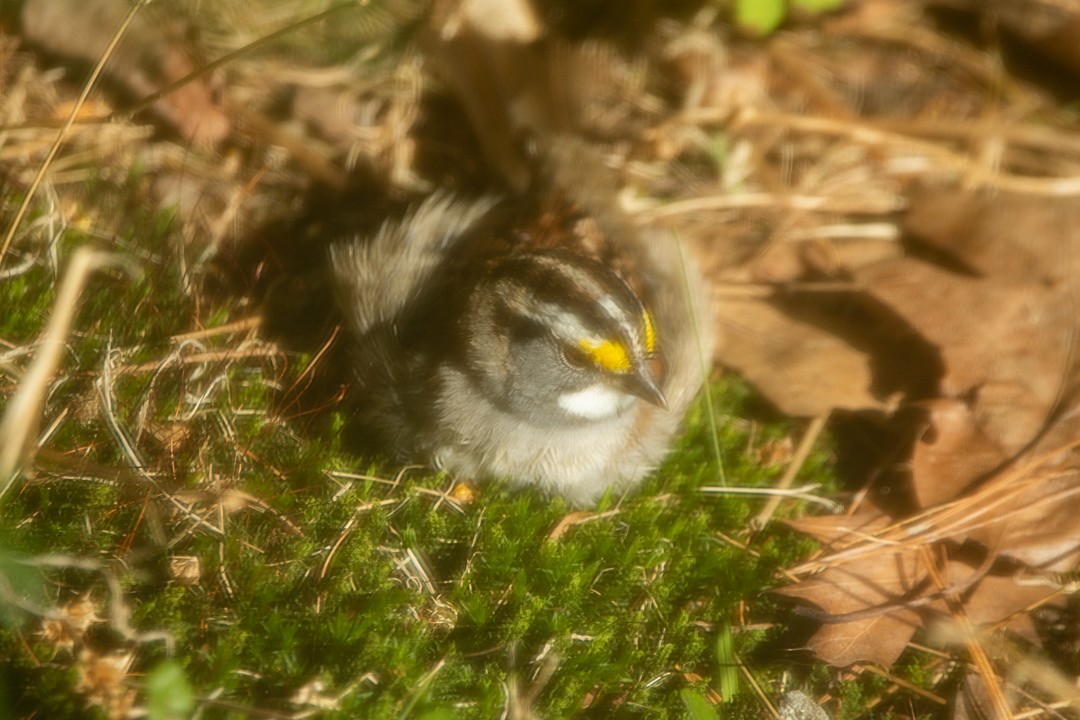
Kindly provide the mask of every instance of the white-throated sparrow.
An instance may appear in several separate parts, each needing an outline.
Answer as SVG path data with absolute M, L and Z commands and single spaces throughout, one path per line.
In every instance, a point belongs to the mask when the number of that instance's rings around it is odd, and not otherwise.
M 576 504 L 592 504 L 609 486 L 624 487 L 635 483 L 658 464 L 700 384 L 712 343 L 696 270 L 670 235 L 641 233 L 615 205 L 616 189 L 598 154 L 575 137 L 544 133 L 543 123 L 520 122 L 533 139 L 533 157 L 506 167 L 531 168 L 526 191 L 504 197 L 459 198 L 444 192 L 434 194 L 399 219 L 387 221 L 374 236 L 339 244 L 330 255 L 336 290 L 351 338 L 354 417 L 368 434 L 403 458 L 426 461 L 466 479 L 496 476 L 561 494 Z M 494 111 L 488 124 L 475 119 L 485 111 L 473 98 L 492 95 L 482 90 L 462 99 L 478 128 L 499 127 L 507 112 Z M 451 76 L 451 86 L 479 82 L 473 67 Z M 515 144 L 482 138 L 489 156 Z M 514 191 L 522 190 L 519 177 L 503 169 L 504 183 Z
M 695 320 L 689 304 L 700 299 L 697 278 L 672 237 L 640 235 L 614 208 L 602 182 L 580 186 L 572 201 L 561 183 L 571 176 L 595 177 L 595 169 L 557 167 L 542 179 L 547 188 L 534 202 L 456 199 L 446 194 L 434 194 L 399 220 L 388 221 L 374 237 L 335 246 L 331 259 L 340 303 L 352 336 L 353 396 L 358 423 L 399 456 L 427 461 L 464 478 L 501 477 L 560 493 L 576 504 L 592 504 L 607 487 L 633 484 L 658 464 L 702 379 L 701 352 L 709 353 L 708 331 Z M 573 143 L 552 154 L 555 164 L 596 159 Z

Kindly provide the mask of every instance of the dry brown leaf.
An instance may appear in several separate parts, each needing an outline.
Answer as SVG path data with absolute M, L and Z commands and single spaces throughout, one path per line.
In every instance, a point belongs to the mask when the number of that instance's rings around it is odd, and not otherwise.
M 1001 626 L 1030 642 L 1038 642 L 1038 634 L 1028 611 L 1053 597 L 1058 591 L 1053 585 L 1033 576 L 1009 576 L 983 575 L 985 568 L 977 568 L 964 561 L 948 560 L 942 573 L 945 587 L 935 587 L 928 582 L 922 558 L 926 557 L 916 545 L 900 545 L 894 551 L 867 555 L 831 565 L 818 575 L 778 591 L 782 595 L 813 604 L 819 608 L 822 625 L 806 646 L 822 661 L 841 668 L 862 661 L 876 662 L 887 668 L 897 659 L 915 632 L 924 625 L 922 607 L 950 617 L 957 603 L 975 626 Z M 844 518 L 836 517 L 836 527 L 845 527 Z
M 757 254 L 750 266 L 746 268 L 745 274 L 750 281 L 765 283 L 783 283 L 801 281 L 809 275 L 832 278 L 843 278 L 861 267 L 897 257 L 902 255 L 900 244 L 894 240 L 878 238 L 855 238 L 829 240 L 825 238 L 786 242 L 774 242 L 769 244 Z
M 1064 289 L 1038 284 L 974 278 L 950 272 L 916 259 L 907 258 L 866 266 L 855 275 L 866 292 L 900 314 L 917 332 L 939 348 L 946 367 L 940 394 L 949 398 L 975 393 L 974 412 L 980 430 L 1010 456 L 1024 448 L 1040 432 L 1057 402 L 1071 364 L 1075 317 L 1069 295 Z
M 900 507 L 866 508 L 860 515 L 811 518 L 790 524 L 830 545 L 832 553 L 795 571 L 824 567 L 824 571 L 781 592 L 786 595 L 820 607 L 824 624 L 809 646 L 820 659 L 835 665 L 862 659 L 893 663 L 927 612 L 957 621 L 958 613 L 977 627 L 1001 627 L 1036 645 L 1040 640 L 1029 610 L 1051 599 L 1059 590 L 1036 572 L 1071 572 L 1080 560 L 1080 385 L 1076 345 L 1080 275 L 1071 271 L 1080 253 L 1080 203 L 1070 200 L 936 190 L 917 192 L 905 228 L 954 270 L 914 257 L 891 259 L 858 268 L 853 275 L 866 294 L 897 314 L 916 334 L 938 348 L 944 368 L 936 398 L 921 403 L 927 413 L 927 426 L 912 448 L 911 481 L 919 515 L 904 518 Z M 932 556 L 941 566 L 932 584 L 920 563 Z M 964 554 L 981 546 L 974 562 Z
M 840 616 L 864 611 L 868 608 L 896 604 L 918 586 L 925 577 L 925 572 L 920 569 L 916 553 L 900 550 L 869 559 L 862 559 L 841 565 L 829 567 L 819 574 L 780 591 L 785 595 L 812 602 L 830 615 Z
M 939 399 L 926 403 L 928 414 L 928 428 L 916 444 L 912 464 L 913 487 L 919 507 L 927 508 L 956 498 L 974 482 L 1002 465 L 1010 457 L 980 429 L 971 410 L 964 401 L 952 399 Z
M 1034 577 L 988 576 L 981 579 L 964 604 L 965 611 L 970 620 L 977 625 L 1001 626 L 1034 645 L 1038 643 L 1038 633 L 1028 610 L 1044 603 L 1059 591 Z M 954 583 L 963 582 L 967 577 L 958 577 L 958 569 L 960 574 L 969 575 L 975 570 L 963 563 L 951 562 L 949 566 L 950 578 Z
M 741 374 L 784 413 L 801 418 L 826 414 L 833 409 L 883 409 L 885 404 L 871 393 L 873 378 L 870 356 L 828 332 L 783 313 L 765 301 L 752 299 L 725 298 L 718 302 L 718 360 Z
M 917 553 L 902 551 L 882 557 L 866 557 L 827 569 L 812 578 L 779 590 L 780 594 L 811 603 L 821 609 L 825 621 L 806 646 L 821 660 L 838 667 L 845 667 L 860 661 L 874 662 L 886 667 L 894 663 L 922 622 L 918 613 L 904 605 L 907 598 L 923 581 L 926 573 L 921 569 Z
M 1080 471 L 1073 470 L 1066 473 L 1029 479 L 1001 510 L 993 514 L 991 520 L 968 534 L 968 538 L 981 544 L 996 554 L 1014 559 L 1031 566 L 1057 572 L 1068 572 L 1075 568 L 1080 556 Z
M 811 536 L 835 550 L 839 550 L 865 540 L 891 524 L 892 520 L 888 515 L 866 502 L 858 513 L 851 515 L 826 515 L 797 518 L 786 521 L 788 525 L 799 531 Z
M 872 662 L 887 668 L 896 661 L 920 626 L 918 614 L 910 610 L 899 608 L 888 612 L 844 623 L 825 623 L 807 644 L 806 648 L 823 661 L 837 667 L 847 667 L 858 662 Z
M 1077 460 L 1067 452 L 1080 441 L 1080 424 L 1066 403 L 1073 403 L 1077 359 L 1075 351 L 1077 279 L 1068 271 L 1080 248 L 1080 204 L 1071 199 L 1033 199 L 1010 194 L 997 196 L 939 191 L 918 195 L 907 223 L 922 239 L 983 277 L 972 277 L 949 272 L 910 258 L 869 267 L 857 274 L 870 293 L 902 315 L 920 333 L 940 347 L 946 368 L 941 390 L 946 397 L 966 396 L 966 402 L 940 400 L 930 406 L 934 442 L 918 442 L 913 461 L 913 485 L 922 508 L 953 500 L 974 481 L 1035 445 L 1018 467 L 989 484 L 1009 500 L 990 517 L 971 522 L 974 532 L 967 536 L 997 553 L 1035 566 L 1064 570 L 1074 566 L 1080 544 L 1080 531 L 1074 529 L 1080 485 L 1072 470 Z M 981 509 L 972 502 L 973 515 Z
M 992 280 L 1031 282 L 1053 285 L 1063 283 L 1075 286 L 1080 280 L 1071 271 L 1080 259 L 1080 203 L 1076 198 L 1035 197 L 1020 193 L 986 190 L 979 192 L 951 188 L 923 187 L 914 192 L 903 228 L 923 243 L 944 253 L 974 273 Z

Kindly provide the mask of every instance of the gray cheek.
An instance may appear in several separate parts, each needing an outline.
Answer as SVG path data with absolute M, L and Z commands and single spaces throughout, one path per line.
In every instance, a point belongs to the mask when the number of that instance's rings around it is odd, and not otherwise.
M 566 423 L 567 413 L 559 404 L 559 398 L 569 393 L 579 391 L 599 380 L 594 374 L 585 370 L 569 367 L 562 358 L 554 342 L 547 338 L 535 338 L 518 344 L 511 350 L 512 368 L 509 378 L 507 397 L 503 399 L 514 413 L 535 423 L 542 424 Z

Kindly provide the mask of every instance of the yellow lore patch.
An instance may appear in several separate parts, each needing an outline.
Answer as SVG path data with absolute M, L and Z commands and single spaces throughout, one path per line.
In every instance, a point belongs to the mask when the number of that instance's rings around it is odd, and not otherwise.
M 580 345 L 592 361 L 598 366 L 611 372 L 622 373 L 627 372 L 632 368 L 628 352 L 622 343 L 610 340 L 597 341 L 587 338 L 580 341 Z

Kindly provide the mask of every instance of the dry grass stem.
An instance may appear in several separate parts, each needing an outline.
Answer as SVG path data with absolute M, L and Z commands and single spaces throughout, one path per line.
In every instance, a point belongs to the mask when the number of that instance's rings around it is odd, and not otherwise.
M 765 708 L 769 715 L 776 720 L 781 720 L 781 716 L 778 710 L 758 681 L 749 667 L 736 655 L 739 669 L 741 673 L 759 701 Z
M 18 389 L 9 401 L 0 424 L 0 500 L 7 493 L 18 474 L 31 460 L 37 443 L 37 433 L 50 383 L 58 367 L 84 287 L 90 275 L 97 269 L 117 261 L 116 256 L 80 247 L 72 256 L 54 305 L 52 314 L 42 336 L 36 357 L 20 382 Z
M 940 706 L 946 706 L 950 703 L 947 699 L 940 696 L 874 665 L 861 665 L 857 668 L 859 672 L 868 672 L 884 678 L 894 685 L 914 693 Z M 951 656 L 943 655 L 947 658 Z
M 784 472 L 774 489 L 778 491 L 784 491 L 789 489 L 808 458 L 814 445 L 818 440 L 825 429 L 828 415 L 819 415 L 811 420 Z M 762 528 L 770 521 L 778 508 L 783 496 L 779 493 L 770 495 L 762 508 L 751 522 L 753 527 Z M 801 497 L 803 492 L 796 496 Z
M 939 571 L 937 563 L 928 548 L 924 547 L 920 549 L 920 558 L 938 592 L 945 592 L 944 597 L 953 621 L 960 630 L 964 645 L 986 687 L 992 703 L 995 715 L 1000 720 L 1012 720 L 1012 711 L 992 663 L 963 605 L 953 592 L 946 592 L 948 584 Z
M 694 215 L 709 211 L 758 208 L 811 211 L 826 213 L 875 214 L 889 214 L 900 208 L 891 202 L 884 203 L 871 199 L 849 198 L 820 195 L 757 193 L 721 194 L 675 201 L 649 209 L 638 210 L 638 220 L 644 223 L 651 223 L 684 215 Z

